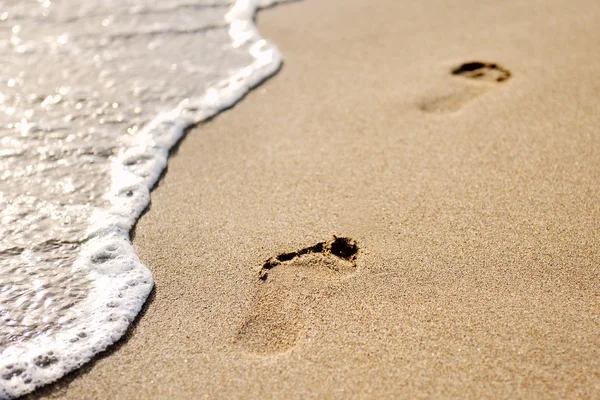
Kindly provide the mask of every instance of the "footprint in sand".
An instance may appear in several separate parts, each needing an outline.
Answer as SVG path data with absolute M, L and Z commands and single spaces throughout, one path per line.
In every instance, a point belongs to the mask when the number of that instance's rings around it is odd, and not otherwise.
M 357 267 L 355 262 L 358 251 L 358 245 L 353 239 L 334 236 L 333 240 L 319 243 L 295 252 L 281 254 L 266 261 L 260 271 L 255 283 L 256 289 L 250 310 L 236 334 L 235 342 L 241 345 L 247 351 L 265 355 L 284 352 L 295 345 L 307 326 L 306 321 L 311 309 L 319 304 L 319 300 L 325 296 L 329 296 L 335 288 L 335 284 L 343 277 L 353 273 Z
M 508 80 L 511 76 L 511 72 L 495 63 L 489 63 L 475 61 L 465 63 L 451 70 L 452 75 L 467 79 L 474 84 L 465 85 L 453 93 L 427 100 L 421 103 L 420 107 L 423 111 L 440 113 L 453 112 L 457 111 L 467 103 L 487 92 L 489 90 Z

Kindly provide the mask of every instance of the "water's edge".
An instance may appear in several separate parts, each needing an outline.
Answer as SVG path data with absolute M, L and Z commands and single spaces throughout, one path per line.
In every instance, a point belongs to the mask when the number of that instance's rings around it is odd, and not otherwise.
M 94 284 L 86 300 L 76 306 L 87 313 L 86 318 L 90 325 L 101 325 L 102 329 L 94 329 L 76 336 L 70 331 L 61 332 L 52 338 L 38 337 L 28 342 L 26 346 L 12 346 L 4 351 L 0 363 L 0 373 L 9 375 L 11 379 L 0 382 L 0 399 L 9 399 L 29 393 L 37 387 L 53 382 L 86 363 L 123 337 L 144 305 L 154 285 L 151 273 L 136 255 L 130 240 L 130 231 L 150 202 L 150 192 L 166 167 L 169 151 L 183 136 L 187 129 L 231 107 L 253 88 L 277 72 L 281 65 L 281 55 L 275 46 L 261 37 L 254 23 L 254 16 L 258 9 L 272 6 L 282 0 L 236 0 L 226 16 L 234 46 L 252 43 L 248 49 L 253 59 L 251 64 L 239 69 L 198 97 L 184 100 L 175 109 L 159 114 L 135 136 L 130 147 L 111 161 L 111 189 L 105 197 L 111 206 L 94 214 L 82 248 L 75 264 L 75 269 L 90 270 L 89 275 Z M 63 354 L 68 348 L 68 356 L 57 358 L 55 354 Z

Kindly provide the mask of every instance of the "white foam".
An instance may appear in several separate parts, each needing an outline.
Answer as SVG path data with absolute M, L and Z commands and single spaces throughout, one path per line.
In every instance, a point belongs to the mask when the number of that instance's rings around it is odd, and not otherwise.
M 210 87 L 200 97 L 188 97 L 173 109 L 158 115 L 128 139 L 127 144 L 110 163 L 110 187 L 104 198 L 103 207 L 92 207 L 90 222 L 77 259 L 72 267 L 72 273 L 82 275 L 89 284 L 87 295 L 80 301 L 59 322 L 60 328 L 50 334 L 40 334 L 30 339 L 18 338 L 0 353 L 0 398 L 7 399 L 26 394 L 38 386 L 52 382 L 84 364 L 121 338 L 142 307 L 153 286 L 151 273 L 136 256 L 129 239 L 129 232 L 149 202 L 151 189 L 166 166 L 169 149 L 180 140 L 187 128 L 231 106 L 253 87 L 277 71 L 281 63 L 281 56 L 275 46 L 261 38 L 253 23 L 253 17 L 258 7 L 271 5 L 277 1 L 237 0 L 224 17 L 234 48 L 246 48 L 252 58 L 251 64 L 233 70 L 227 78 Z M 27 248 L 20 256 L 24 258 L 29 257 Z M 10 274 L 0 278 L 10 279 Z

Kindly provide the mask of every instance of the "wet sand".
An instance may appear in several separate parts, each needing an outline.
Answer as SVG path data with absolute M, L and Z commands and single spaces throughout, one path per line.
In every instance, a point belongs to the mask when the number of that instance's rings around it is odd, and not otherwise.
M 600 137 L 600 53 L 600 4 L 594 1 L 418 2 L 347 0 L 306 0 L 262 11 L 257 18 L 260 32 L 278 45 L 286 60 L 283 70 L 226 113 L 192 130 L 171 158 L 167 174 L 153 193 L 151 207 L 136 227 L 134 242 L 141 258 L 155 275 L 156 287 L 151 302 L 124 342 L 89 366 L 39 394 L 52 398 L 425 398 L 592 398 L 600 396 Z M 452 73 L 465 62 L 488 63 L 481 68 Z

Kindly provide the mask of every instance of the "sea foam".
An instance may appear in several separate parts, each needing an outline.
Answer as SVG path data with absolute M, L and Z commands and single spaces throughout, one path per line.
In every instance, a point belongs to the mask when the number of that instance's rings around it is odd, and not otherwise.
M 150 272 L 135 255 L 128 233 L 150 201 L 150 192 L 166 166 L 169 149 L 181 139 L 187 128 L 233 105 L 250 89 L 277 71 L 282 61 L 276 47 L 261 38 L 252 21 L 257 9 L 278 1 L 240 0 L 164 0 L 145 4 L 138 0 L 105 0 L 100 2 L 35 0 L 14 2 L 0 0 L 0 83 L 6 87 L 0 92 L 0 217 L 2 221 L 0 252 L 0 398 L 16 398 L 77 368 L 121 338 L 142 307 L 154 284 Z

